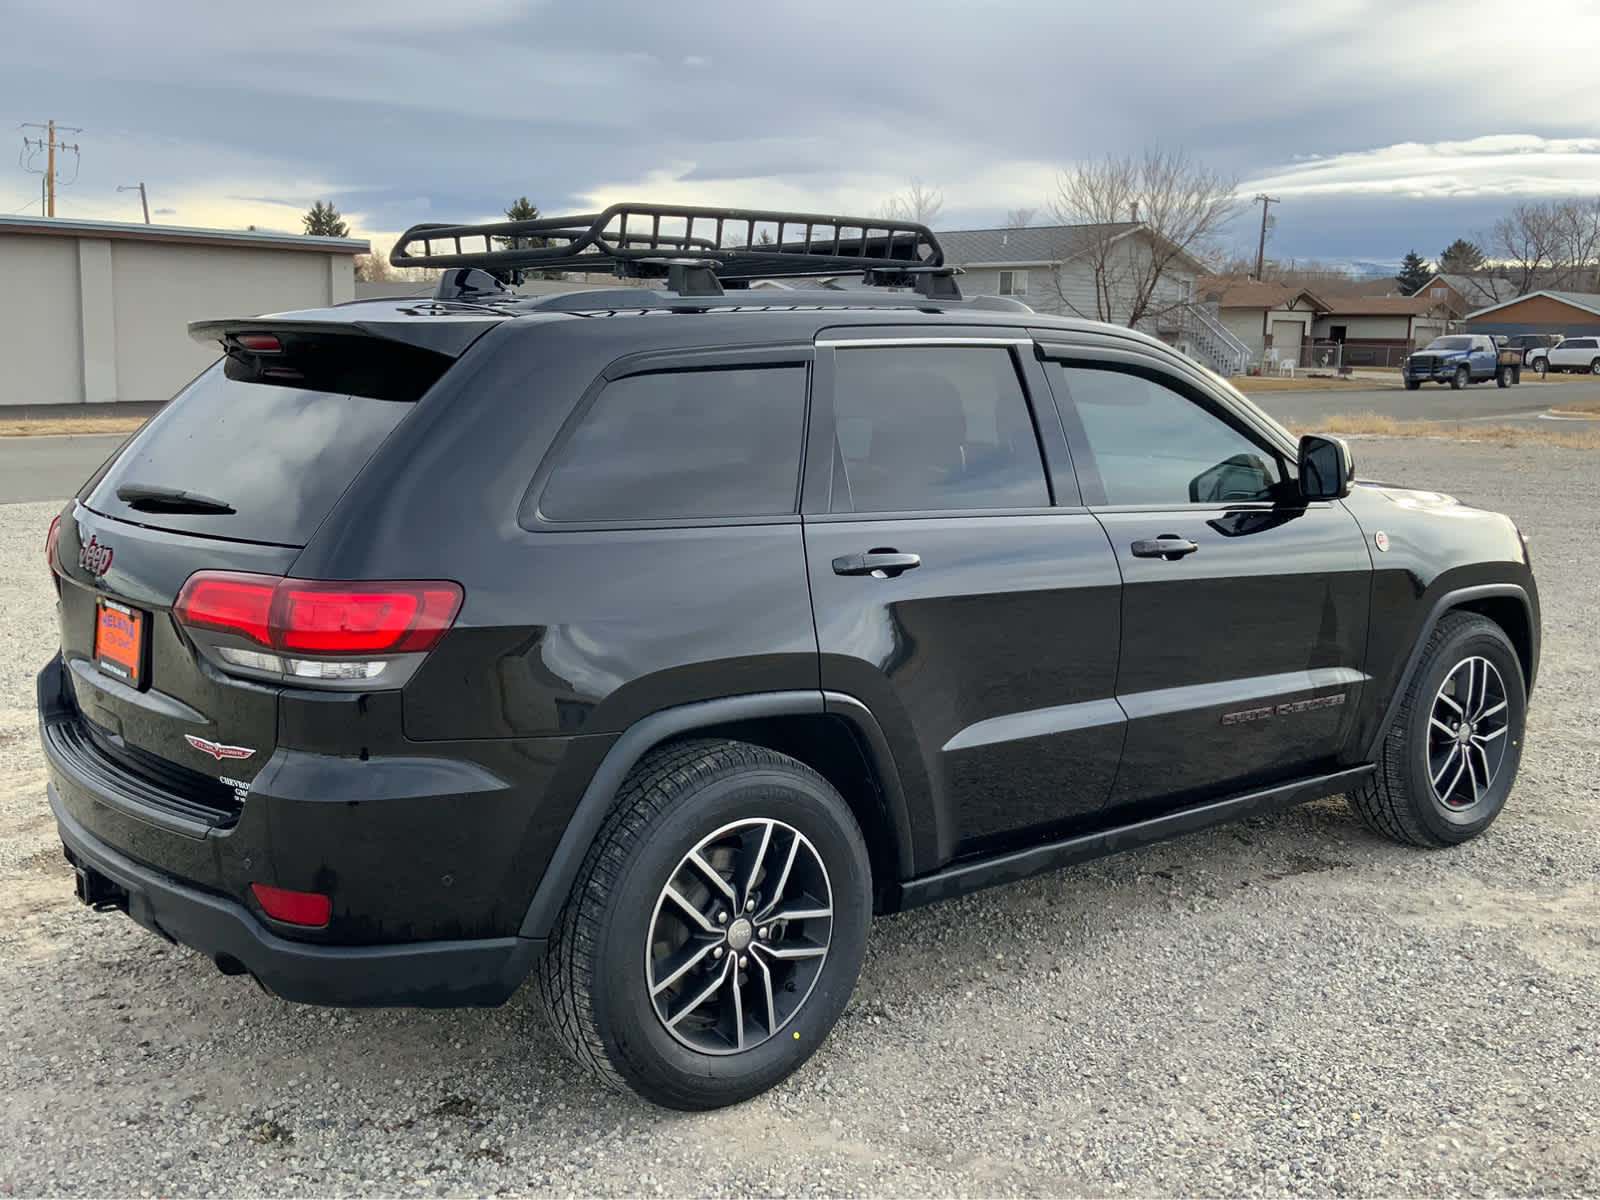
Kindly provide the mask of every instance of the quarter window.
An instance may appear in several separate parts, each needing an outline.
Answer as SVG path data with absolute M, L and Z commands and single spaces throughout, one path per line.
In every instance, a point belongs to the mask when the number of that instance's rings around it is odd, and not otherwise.
M 1010 350 L 999 347 L 927 347 L 839 349 L 836 353 L 834 404 L 836 443 L 831 509 L 836 512 L 927 511 L 1043 507 L 1051 502 L 1036 435 Z
M 1278 457 L 1182 393 L 1145 376 L 1116 370 L 1056 365 L 1069 402 L 1063 413 L 1077 417 L 1067 425 L 1081 473 L 1097 473 L 1106 504 L 1171 506 L 1268 500 L 1283 474 Z
M 806 370 L 799 365 L 752 368 L 707 369 L 634 375 L 607 384 L 562 450 L 538 503 L 539 515 L 550 521 L 575 522 L 775 516 L 794 512 L 805 414 Z

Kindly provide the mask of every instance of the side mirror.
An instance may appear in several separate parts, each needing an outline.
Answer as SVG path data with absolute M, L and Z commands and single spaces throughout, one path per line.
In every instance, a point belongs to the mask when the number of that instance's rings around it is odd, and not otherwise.
M 1348 495 L 1354 472 L 1352 455 L 1348 444 L 1341 438 L 1322 435 L 1308 434 L 1301 438 L 1298 445 L 1298 471 L 1301 496 L 1307 500 L 1328 500 L 1341 499 Z

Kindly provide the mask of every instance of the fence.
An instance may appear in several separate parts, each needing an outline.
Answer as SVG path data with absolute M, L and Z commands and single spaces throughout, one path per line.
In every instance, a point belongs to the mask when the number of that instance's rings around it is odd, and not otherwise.
M 1369 341 L 1347 340 L 1343 347 L 1343 366 L 1355 368 L 1397 368 L 1414 347 L 1410 342 L 1387 340 L 1373 340 Z

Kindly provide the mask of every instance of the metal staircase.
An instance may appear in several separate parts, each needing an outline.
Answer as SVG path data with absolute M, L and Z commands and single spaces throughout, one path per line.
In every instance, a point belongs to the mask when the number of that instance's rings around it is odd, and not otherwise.
M 1180 307 L 1178 326 L 1192 356 L 1223 376 L 1235 376 L 1244 374 L 1251 358 L 1250 348 L 1227 328 L 1204 305 L 1189 303 Z

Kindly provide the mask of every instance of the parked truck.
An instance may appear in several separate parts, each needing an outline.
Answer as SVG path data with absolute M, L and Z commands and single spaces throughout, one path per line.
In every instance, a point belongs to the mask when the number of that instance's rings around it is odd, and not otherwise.
M 1402 376 L 1406 390 L 1417 390 L 1423 382 L 1431 381 L 1448 384 L 1452 389 L 1460 389 L 1472 383 L 1494 380 L 1502 389 L 1521 382 L 1522 350 L 1503 344 L 1504 340 L 1481 334 L 1459 334 L 1436 338 L 1423 350 L 1407 356 L 1402 363 Z

